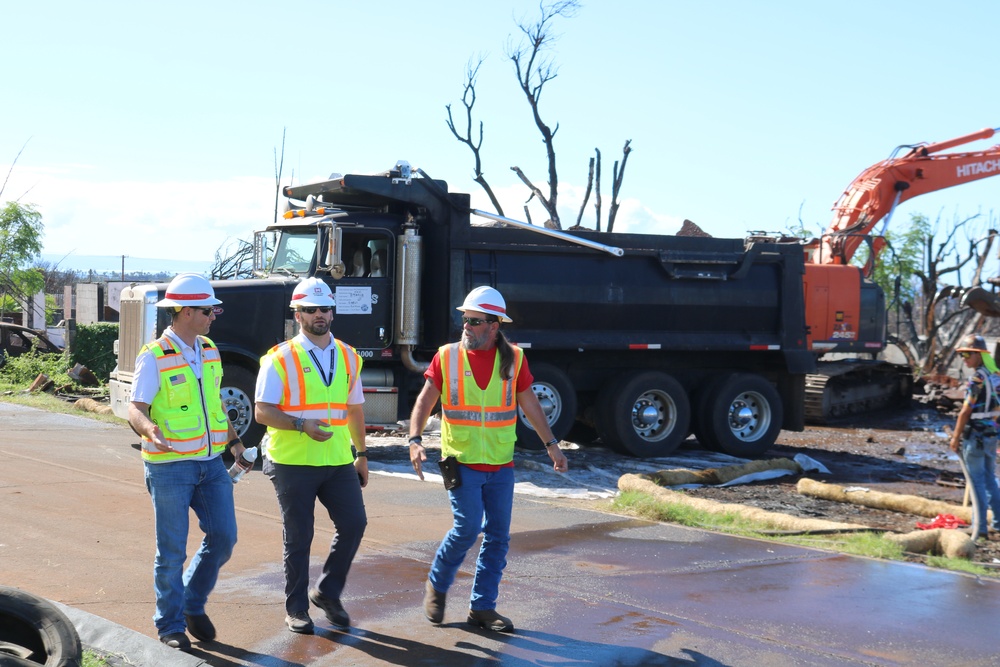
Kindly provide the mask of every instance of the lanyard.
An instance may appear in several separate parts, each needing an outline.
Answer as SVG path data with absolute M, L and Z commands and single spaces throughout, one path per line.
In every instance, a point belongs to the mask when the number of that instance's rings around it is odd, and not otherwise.
M 315 349 L 309 351 L 309 353 L 314 362 L 314 364 L 321 375 L 322 380 L 326 387 L 330 387 L 334 377 L 335 365 L 335 356 L 334 354 L 335 346 L 330 349 L 330 353 L 329 376 L 324 370 L 315 353 Z

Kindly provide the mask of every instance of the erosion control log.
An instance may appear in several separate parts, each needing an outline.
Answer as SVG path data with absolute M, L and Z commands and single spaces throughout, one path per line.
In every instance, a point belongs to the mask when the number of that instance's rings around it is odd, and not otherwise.
M 887 493 L 863 489 L 848 492 L 847 487 L 819 482 L 803 477 L 797 484 L 797 491 L 804 495 L 838 502 L 856 504 L 872 508 L 889 510 L 919 516 L 933 518 L 940 514 L 950 514 L 968 523 L 972 521 L 971 508 L 955 505 L 940 501 L 936 501 L 917 496 Z
M 728 504 L 700 498 L 695 498 L 683 493 L 672 491 L 659 486 L 644 475 L 626 474 L 619 478 L 618 486 L 621 491 L 635 491 L 648 494 L 660 501 L 689 506 L 704 512 L 716 514 L 736 514 L 751 520 L 762 522 L 781 530 L 802 532 L 839 530 L 852 531 L 871 529 L 861 525 L 795 517 L 737 504 Z

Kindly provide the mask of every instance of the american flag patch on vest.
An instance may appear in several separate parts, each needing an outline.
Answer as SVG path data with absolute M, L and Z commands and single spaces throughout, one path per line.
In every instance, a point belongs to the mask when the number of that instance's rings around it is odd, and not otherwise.
M 177 385 L 185 382 L 185 377 L 179 373 L 178 375 L 170 376 L 169 380 L 170 380 L 171 385 Z

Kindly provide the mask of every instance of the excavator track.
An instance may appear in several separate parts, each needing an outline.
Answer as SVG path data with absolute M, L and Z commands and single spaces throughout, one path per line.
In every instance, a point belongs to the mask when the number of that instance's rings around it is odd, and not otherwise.
M 912 376 L 908 367 L 886 362 L 859 360 L 846 360 L 831 362 L 819 362 L 818 367 L 821 373 L 806 375 L 805 398 L 805 422 L 812 424 L 824 424 L 849 416 L 905 403 L 911 399 L 913 385 Z

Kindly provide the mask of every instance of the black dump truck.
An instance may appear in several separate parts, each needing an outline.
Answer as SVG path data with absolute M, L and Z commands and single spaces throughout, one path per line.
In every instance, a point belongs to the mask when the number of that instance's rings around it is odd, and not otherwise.
M 749 240 L 587 231 L 558 232 L 472 210 L 469 195 L 449 192 L 447 183 L 401 164 L 379 175 L 336 175 L 327 181 L 283 188 L 287 209 L 283 218 L 255 235 L 255 279 L 213 282 L 220 304 L 210 335 L 221 350 L 225 375 L 223 397 L 231 418 L 248 446 L 257 442 L 264 431 L 253 419 L 253 392 L 260 356 L 275 344 L 298 332 L 289 305 L 292 289 L 303 277 L 318 276 L 330 284 L 336 299 L 333 333 L 356 348 L 364 360 L 365 413 L 369 428 L 390 428 L 407 417 L 423 381 L 422 374 L 438 347 L 461 337 L 461 313 L 455 309 L 474 286 L 494 286 L 505 298 L 512 323 L 503 328 L 509 339 L 526 350 L 537 393 L 556 437 L 586 444 L 596 439 L 633 457 L 667 456 L 693 432 L 704 446 L 742 457 L 758 457 L 774 443 L 780 429 L 803 430 L 806 375 L 816 371 L 816 356 L 808 350 L 803 293 L 804 258 L 801 245 L 758 236 Z M 115 414 L 126 417 L 136 352 L 168 325 L 167 315 L 154 307 L 167 285 L 133 285 L 122 292 L 118 365 L 110 381 Z M 519 447 L 540 448 L 542 444 L 522 415 L 517 424 Z

